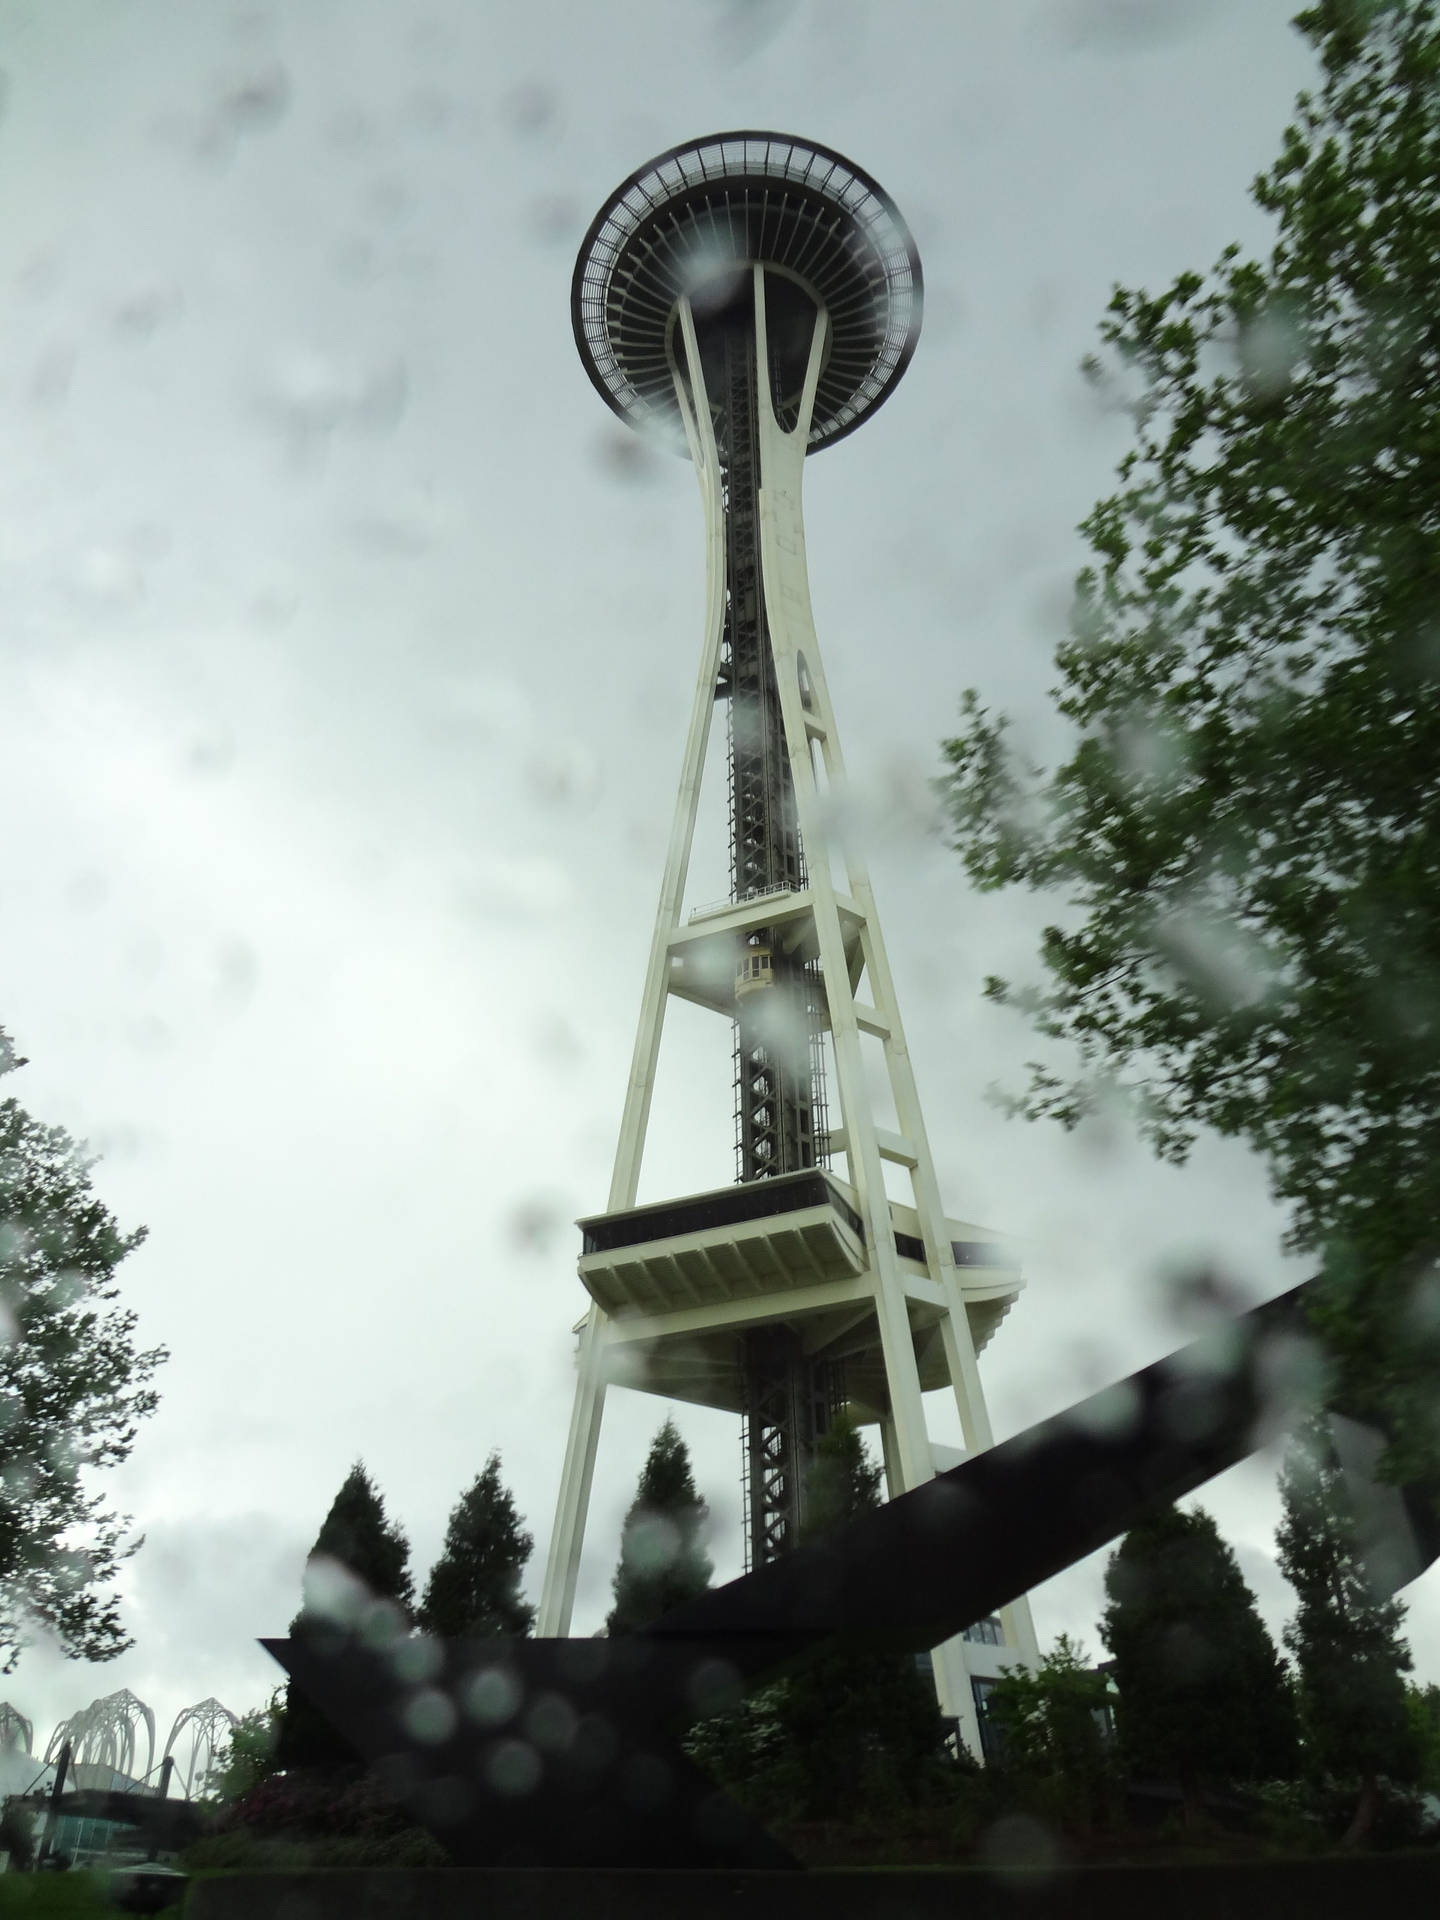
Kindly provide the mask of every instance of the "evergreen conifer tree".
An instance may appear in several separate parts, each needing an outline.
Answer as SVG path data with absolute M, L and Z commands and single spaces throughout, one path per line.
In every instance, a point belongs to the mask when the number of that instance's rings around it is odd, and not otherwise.
M 307 1559 L 304 1603 L 290 1626 L 292 1637 L 353 1630 L 378 1606 L 392 1608 L 397 1631 L 410 1625 L 412 1588 L 408 1542 L 399 1526 L 386 1521 L 383 1501 L 361 1462 L 356 1462 L 336 1496 Z M 355 1752 L 294 1683 L 288 1684 L 275 1757 L 280 1768 L 341 1766 L 355 1762 Z
M 527 1635 L 532 1629 L 535 1611 L 521 1596 L 522 1573 L 533 1547 L 533 1537 L 522 1526 L 510 1492 L 501 1482 L 499 1454 L 492 1453 L 485 1467 L 451 1512 L 442 1553 L 431 1569 L 417 1615 L 417 1624 L 427 1633 L 446 1638 Z
M 1277 1562 L 1298 1596 L 1298 1610 L 1283 1636 L 1299 1670 L 1299 1706 L 1307 1760 L 1318 1774 L 1360 1782 L 1357 1805 L 1345 1842 L 1357 1845 L 1369 1832 L 1378 1800 L 1380 1776 L 1407 1783 L 1416 1779 L 1422 1758 L 1401 1675 L 1413 1664 L 1400 1630 L 1405 1611 L 1399 1600 L 1377 1598 L 1358 1548 L 1354 1515 L 1325 1415 L 1308 1420 L 1290 1442 L 1280 1480 L 1283 1515 L 1277 1534 Z
M 866 1809 L 914 1801 L 934 1775 L 946 1734 L 931 1681 L 912 1656 L 847 1644 L 815 1655 L 797 1671 L 751 1694 L 738 1709 L 698 1725 L 686 1743 L 689 1753 L 744 1804 L 771 1818 L 844 1819 Z M 870 1460 L 856 1426 L 842 1417 L 818 1443 L 807 1481 L 802 1544 L 812 1543 L 879 1505 L 880 1468 Z
M 668 1416 L 653 1442 L 622 1531 L 620 1559 L 613 1581 L 614 1603 L 605 1625 L 612 1636 L 642 1628 L 709 1587 L 713 1568 L 703 1545 L 710 1513 L 696 1490 L 687 1447 Z
M 1124 1537 L 1105 1570 L 1108 1604 L 1100 1630 L 1115 1660 L 1118 1729 L 1123 1759 L 1131 1775 L 1174 1781 L 1181 1787 L 1187 1820 L 1194 1818 L 1200 1789 L 1238 1782 L 1293 1777 L 1298 1759 L 1295 1715 L 1287 1675 L 1232 1552 L 1205 1511 L 1168 1508 L 1144 1521 Z

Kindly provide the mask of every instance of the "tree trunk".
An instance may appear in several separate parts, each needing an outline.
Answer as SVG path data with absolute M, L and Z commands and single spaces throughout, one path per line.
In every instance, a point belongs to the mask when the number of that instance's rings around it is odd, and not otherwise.
M 1372 1773 L 1363 1780 L 1360 1793 L 1353 1816 L 1341 1842 L 1342 1848 L 1349 1849 L 1359 1848 L 1366 1842 L 1372 1829 L 1379 1798 L 1377 1775 Z

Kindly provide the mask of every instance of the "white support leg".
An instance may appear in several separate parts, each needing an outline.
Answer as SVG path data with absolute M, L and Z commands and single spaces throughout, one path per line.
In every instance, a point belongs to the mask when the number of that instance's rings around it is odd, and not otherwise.
M 598 1307 L 592 1306 L 581 1338 L 576 1392 L 536 1628 L 540 1637 L 564 1637 L 569 1633 L 604 1404 L 605 1384 L 602 1369 L 603 1317 Z

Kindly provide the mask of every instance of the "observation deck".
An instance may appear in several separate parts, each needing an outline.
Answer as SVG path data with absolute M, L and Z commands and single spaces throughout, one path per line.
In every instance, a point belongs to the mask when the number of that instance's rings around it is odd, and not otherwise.
M 739 131 L 711 136 L 662 153 L 627 178 L 600 211 L 582 242 L 572 285 L 572 322 L 582 360 L 601 397 L 626 422 L 686 449 L 674 383 L 676 318 L 681 297 L 689 297 L 698 322 L 733 301 L 749 267 L 764 266 L 774 281 L 776 350 L 783 359 L 787 331 L 808 346 L 807 319 L 823 308 L 830 326 L 806 450 L 814 450 L 848 434 L 885 399 L 911 359 L 921 326 L 922 276 L 916 245 L 892 201 L 872 178 L 833 150 L 772 132 Z
M 583 1219 L 580 1279 L 608 1317 L 608 1338 L 626 1384 L 734 1412 L 745 1408 L 742 1326 L 793 1319 L 808 1329 L 816 1351 L 844 1357 L 847 1399 L 866 1416 L 885 1410 L 888 1400 L 883 1355 L 874 1313 L 867 1234 L 851 1188 L 830 1171 L 815 1168 Z M 1002 1240 L 969 1222 L 944 1220 L 976 1351 L 984 1348 L 1024 1286 L 1017 1260 Z M 949 1379 L 941 1334 L 944 1294 L 928 1270 L 918 1216 L 912 1208 L 889 1203 L 891 1231 L 904 1286 L 922 1390 L 943 1387 Z

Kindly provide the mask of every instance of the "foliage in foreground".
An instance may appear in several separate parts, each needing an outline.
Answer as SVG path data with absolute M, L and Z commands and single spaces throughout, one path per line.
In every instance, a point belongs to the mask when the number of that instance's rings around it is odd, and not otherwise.
M 266 1705 L 239 1716 L 204 1783 L 205 1797 L 229 1805 L 241 1799 L 278 1769 L 277 1751 L 284 1708 L 284 1687 L 276 1687 Z
M 1440 1473 L 1440 957 L 1440 60 L 1436 0 L 1320 0 L 1296 21 L 1320 56 L 1318 89 L 1300 97 L 1278 159 L 1252 190 L 1277 227 L 1268 261 L 1227 250 L 1211 273 L 1185 272 L 1163 293 L 1117 289 L 1102 331 L 1114 370 L 1089 369 L 1133 414 L 1136 434 L 1116 491 L 1082 525 L 1094 558 L 1080 577 L 1054 699 L 1075 743 L 1067 761 L 1048 772 L 1028 764 L 971 692 L 962 734 L 948 743 L 948 798 L 957 847 L 980 887 L 1026 886 L 1056 900 L 1062 917 L 1044 933 L 1040 986 L 987 985 L 1079 1060 L 1073 1072 L 1042 1061 L 1011 1109 L 1069 1124 L 1121 1097 L 1161 1156 L 1180 1160 L 1201 1128 L 1244 1139 L 1261 1154 L 1290 1217 L 1290 1245 L 1324 1255 L 1324 1326 L 1351 1410 L 1380 1420 L 1395 1442 L 1386 1469 L 1401 1479 Z
M 520 1597 L 524 1568 L 533 1547 L 533 1537 L 522 1526 L 509 1490 L 501 1483 L 499 1453 L 491 1453 L 486 1466 L 451 1512 L 441 1556 L 432 1567 L 417 1615 L 417 1624 L 425 1633 L 450 1638 L 529 1635 L 536 1610 Z
M 451 1865 L 450 1855 L 388 1796 L 366 1770 L 354 1762 L 341 1767 L 301 1768 L 264 1779 L 224 1812 L 217 1830 L 192 1844 L 181 1861 L 186 1870 L 221 1869 L 277 1870 L 316 1867 L 423 1867 Z
M 1105 1587 L 1108 1603 L 1100 1630 L 1114 1658 L 1120 1752 L 1131 1779 L 1176 1780 L 1192 1815 L 1203 1787 L 1294 1777 L 1298 1767 L 1297 1727 L 1287 1676 L 1232 1552 L 1204 1511 L 1166 1508 L 1127 1533 L 1107 1565 Z
M 998 1770 L 1029 1805 L 1037 1804 L 1063 1825 L 1087 1832 L 1116 1818 L 1121 1785 L 1111 1725 L 1113 1698 L 1106 1677 L 1093 1668 L 1082 1646 L 1062 1634 L 1034 1672 L 1015 1665 L 995 1684 L 986 1701 L 986 1715 L 996 1737 Z
M 1292 1437 L 1280 1479 L 1283 1513 L 1277 1536 L 1278 1565 L 1297 1595 L 1299 1609 L 1283 1635 L 1298 1668 L 1300 1714 L 1308 1766 L 1317 1777 L 1358 1782 L 1359 1791 L 1348 1839 L 1358 1843 L 1374 1817 L 1381 1775 L 1403 1785 L 1416 1781 L 1423 1758 L 1401 1676 L 1413 1663 L 1400 1632 L 1405 1610 L 1398 1598 L 1378 1598 L 1360 1550 L 1356 1520 L 1326 1417 L 1317 1415 Z
M 91 1159 L 63 1128 L 43 1126 L 12 1097 L 0 1102 L 0 1653 L 9 1672 L 36 1627 L 55 1635 L 67 1655 L 92 1661 L 113 1658 L 131 1644 L 122 1631 L 116 1597 L 101 1591 L 140 1542 L 125 1543 L 126 1520 L 84 1487 L 89 1472 L 119 1465 L 131 1452 L 138 1425 L 158 1404 L 149 1380 L 166 1356 L 164 1348 L 137 1349 L 135 1311 L 116 1306 L 115 1269 L 144 1239 L 144 1229 L 123 1233 L 90 1186 Z M 0 1079 L 24 1064 L 0 1028 Z
M 294 1637 L 368 1624 L 372 1632 L 384 1615 L 395 1633 L 409 1630 L 412 1590 L 408 1543 L 401 1529 L 386 1519 L 384 1501 L 361 1463 L 357 1461 L 336 1495 L 307 1560 L 304 1604 L 290 1627 Z M 353 1751 L 301 1690 L 289 1683 L 278 1736 L 277 1765 L 285 1769 L 348 1765 L 355 1758 Z
M 739 1707 L 695 1727 L 686 1748 L 717 1780 L 760 1817 L 804 1820 L 886 1816 L 943 1791 L 954 1769 L 943 1757 L 944 1724 L 937 1709 L 932 1681 L 911 1656 L 859 1647 L 838 1647 L 815 1656 L 790 1675 L 751 1694 Z M 879 1504 L 879 1468 L 868 1459 L 858 1430 L 842 1419 L 819 1441 L 807 1488 L 806 1538 L 814 1539 Z
M 645 1627 L 709 1587 L 713 1569 L 704 1545 L 709 1519 L 708 1509 L 695 1487 L 688 1450 L 672 1419 L 667 1417 L 653 1442 L 623 1527 L 620 1556 L 613 1582 L 614 1602 L 605 1626 L 612 1636 Z

